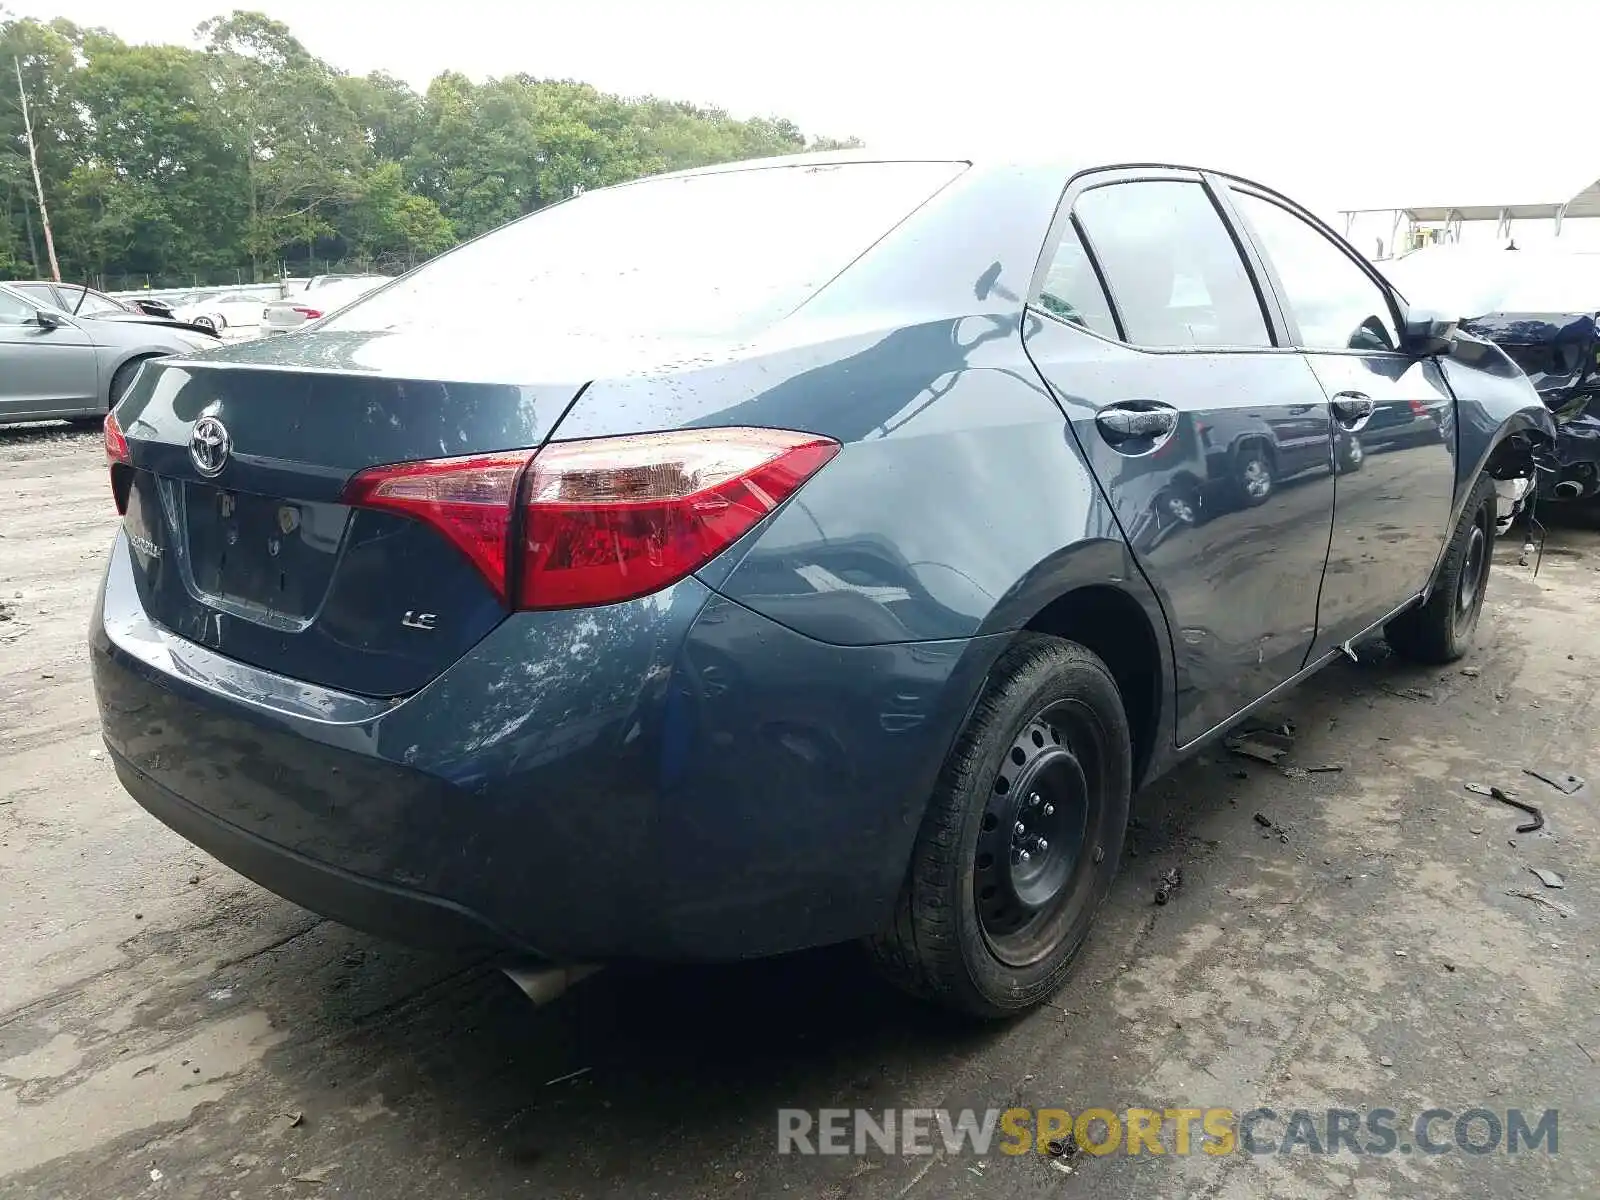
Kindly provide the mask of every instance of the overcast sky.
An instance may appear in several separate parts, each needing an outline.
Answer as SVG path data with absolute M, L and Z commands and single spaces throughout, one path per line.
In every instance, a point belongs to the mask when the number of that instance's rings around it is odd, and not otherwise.
M 457 69 L 475 78 L 519 72 L 585 80 L 607 90 L 714 103 L 738 115 L 787 115 L 809 134 L 858 135 L 870 144 L 1047 145 L 1113 161 L 1157 155 L 1253 175 L 1330 216 L 1336 209 L 1391 204 L 1556 200 L 1600 176 L 1600 151 L 1591 134 L 1598 105 L 1591 59 L 1600 40 L 1600 6 L 1593 0 L 1520 0 L 1516 4 L 1428 3 L 1309 0 L 810 0 L 449 0 L 255 0 L 254 6 L 285 22 L 314 53 L 353 74 L 384 69 L 422 88 L 440 70 Z M 2 0 L 14 12 L 107 27 L 128 40 L 190 42 L 196 23 L 229 7 L 224 0 Z

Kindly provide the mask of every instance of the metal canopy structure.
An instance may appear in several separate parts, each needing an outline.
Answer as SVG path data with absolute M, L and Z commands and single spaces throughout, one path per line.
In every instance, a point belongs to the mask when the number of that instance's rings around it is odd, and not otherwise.
M 1496 222 L 1496 236 L 1509 236 L 1512 220 L 1552 220 L 1555 235 L 1559 236 L 1564 218 L 1600 218 L 1600 178 L 1561 199 L 1533 199 L 1525 196 L 1514 201 L 1508 199 L 1493 203 L 1467 202 L 1451 204 L 1398 205 L 1340 210 L 1348 237 L 1356 219 L 1360 216 L 1386 214 L 1392 217 L 1391 242 L 1403 219 L 1413 230 L 1417 224 L 1443 225 L 1446 240 L 1457 240 L 1463 222 Z

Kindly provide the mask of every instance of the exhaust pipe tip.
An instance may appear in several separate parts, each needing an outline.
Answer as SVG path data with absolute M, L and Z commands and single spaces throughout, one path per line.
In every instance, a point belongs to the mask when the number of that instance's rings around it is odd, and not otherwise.
M 1556 499 L 1567 500 L 1577 499 L 1583 495 L 1583 488 L 1581 484 L 1572 480 L 1563 480 L 1553 487 L 1553 495 Z
M 546 964 L 518 964 L 502 967 L 504 974 L 519 987 L 533 1004 L 540 1006 L 547 1004 L 561 995 L 574 985 L 600 970 L 599 964 L 585 964 L 562 966 L 553 966 Z

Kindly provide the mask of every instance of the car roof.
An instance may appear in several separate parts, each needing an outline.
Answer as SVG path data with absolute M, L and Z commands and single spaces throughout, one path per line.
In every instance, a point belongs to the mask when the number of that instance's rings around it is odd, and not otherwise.
M 886 149 L 855 148 L 846 150 L 810 151 L 706 165 L 643 178 L 616 185 L 620 187 L 652 180 L 785 167 L 908 162 L 939 162 L 962 163 L 985 170 L 1018 169 L 1054 171 L 1064 178 L 1087 171 L 1134 167 L 1207 172 L 1251 183 L 1255 182 L 1225 168 L 1175 160 L 1160 154 L 1100 159 L 1048 149 L 1024 150 L 972 147 L 957 148 L 936 145 L 925 147 L 907 145 Z

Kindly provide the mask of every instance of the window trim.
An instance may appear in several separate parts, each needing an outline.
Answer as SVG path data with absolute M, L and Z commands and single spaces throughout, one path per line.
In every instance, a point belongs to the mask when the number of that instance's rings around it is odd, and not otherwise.
M 1364 274 L 1385 298 L 1398 340 L 1403 343 L 1405 335 L 1404 310 L 1394 289 L 1349 243 L 1312 214 L 1286 197 L 1258 185 L 1224 176 L 1217 176 L 1240 229 L 1251 242 L 1260 257 L 1265 275 L 1277 296 L 1291 345 L 1302 353 L 1409 359 L 1415 357 L 1398 346 L 1392 350 L 1307 346 L 1287 293 L 1261 237 L 1244 211 L 1232 203 L 1234 194 L 1246 196 L 1274 205 L 1300 220 L 1326 239 Z
M 1086 233 L 1074 214 L 1068 210 L 1065 221 L 1058 226 L 1052 221 L 1053 239 L 1050 252 L 1042 258 L 1035 280 L 1031 282 L 1025 309 L 1107 341 L 1119 344 L 1127 344 L 1125 329 L 1100 264 L 1090 247 Z M 1108 335 L 1086 325 L 1068 320 L 1043 305 L 1042 298 L 1044 287 L 1060 247 L 1069 233 L 1076 238 L 1094 277 L 1113 324 L 1114 334 Z
M 1066 183 L 1030 281 L 1026 306 L 1029 311 L 1116 345 L 1147 354 L 1297 353 L 1277 292 L 1270 285 L 1264 286 L 1254 243 L 1247 238 L 1207 172 L 1181 167 L 1138 166 L 1097 168 L 1073 175 Z M 1084 193 L 1097 188 L 1137 182 L 1179 182 L 1196 184 L 1205 191 L 1236 250 L 1259 304 L 1270 345 L 1150 346 L 1128 340 L 1121 309 L 1090 238 L 1075 215 L 1075 204 Z M 1119 336 L 1114 339 L 1059 318 L 1037 303 L 1043 284 L 1068 224 L 1076 230 L 1107 299 Z

